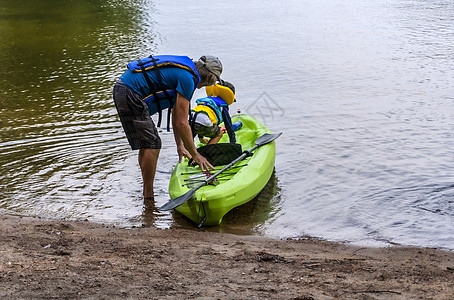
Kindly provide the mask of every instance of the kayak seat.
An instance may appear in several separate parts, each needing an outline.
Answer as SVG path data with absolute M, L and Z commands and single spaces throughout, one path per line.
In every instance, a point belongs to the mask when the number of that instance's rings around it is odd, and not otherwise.
M 213 166 L 217 166 L 229 164 L 231 162 L 242 154 L 242 148 L 240 144 L 236 143 L 219 143 L 215 144 L 209 144 L 201 147 L 196 150 L 207 159 Z

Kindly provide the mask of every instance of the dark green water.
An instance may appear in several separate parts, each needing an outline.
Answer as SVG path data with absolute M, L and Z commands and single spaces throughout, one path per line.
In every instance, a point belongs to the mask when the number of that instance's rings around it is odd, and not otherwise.
M 105 183 L 106 178 L 122 169 L 120 165 L 116 168 L 115 164 L 124 160 L 126 147 L 119 141 L 123 138 L 111 98 L 111 92 L 113 84 L 129 59 L 154 48 L 153 21 L 139 9 L 146 3 L 150 7 L 151 3 L 140 1 L 2 1 L 0 13 L 0 61 L 3 72 L 0 81 L 1 101 L 0 105 L 1 147 L 0 161 L 2 168 L 0 183 L 2 193 L 1 206 L 7 213 L 48 217 L 63 217 L 74 218 L 96 216 L 95 208 L 89 213 L 76 207 L 91 207 L 90 202 L 102 202 L 109 197 L 102 190 L 110 185 Z M 136 32 L 141 32 L 141 39 L 137 38 Z

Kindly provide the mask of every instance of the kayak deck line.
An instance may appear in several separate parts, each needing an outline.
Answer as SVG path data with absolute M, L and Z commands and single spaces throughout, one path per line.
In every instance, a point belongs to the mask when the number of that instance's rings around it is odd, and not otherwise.
M 224 173 L 217 176 L 217 178 L 227 177 L 232 176 L 237 174 L 237 172 L 232 172 L 230 173 L 224 174 Z M 206 177 L 207 179 L 211 174 L 206 175 L 208 174 L 202 173 L 201 172 L 199 173 L 193 174 L 193 176 L 199 175 L 202 176 L 202 175 Z M 190 178 L 186 179 L 183 180 L 185 181 L 189 181 L 192 179 Z
M 181 175 L 194 175 L 202 172 L 201 171 L 200 169 L 199 171 L 189 172 L 183 172 L 179 174 Z M 225 173 L 231 171 L 233 169 L 238 168 L 249 165 L 247 164 L 243 164 L 245 165 L 239 165 L 231 167 L 223 173 Z M 222 169 L 223 166 L 220 167 L 222 168 L 217 169 L 215 168 L 212 172 L 214 173 Z
M 218 181 L 227 181 L 231 179 L 229 178 L 220 178 L 222 179 L 218 179 Z M 205 180 L 199 180 L 197 181 L 193 181 L 193 183 L 201 183 Z M 183 184 L 182 186 L 188 186 L 192 184 L 189 183 L 185 183 L 187 184 Z
M 226 178 L 232 175 L 234 175 L 237 173 L 231 173 L 233 174 L 228 174 L 224 175 L 224 174 L 217 176 L 217 179 L 224 179 L 228 180 L 230 178 Z M 198 178 L 196 179 L 184 179 L 185 183 L 187 181 L 195 182 L 199 181 L 201 182 L 205 181 L 206 178 Z M 203 175 L 206 175 L 202 173 L 200 173 Z

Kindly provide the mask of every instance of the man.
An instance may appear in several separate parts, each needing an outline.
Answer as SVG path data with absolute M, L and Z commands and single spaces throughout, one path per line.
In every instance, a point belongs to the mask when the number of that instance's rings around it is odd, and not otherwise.
M 154 197 L 154 191 L 153 186 L 157 163 L 161 146 L 161 141 L 154 123 L 150 116 L 156 113 L 159 114 L 158 126 L 160 126 L 162 110 L 167 108 L 172 110 L 172 125 L 180 163 L 183 156 L 194 160 L 205 172 L 215 168 L 203 156 L 198 153 L 193 140 L 191 130 L 188 121 L 188 115 L 191 99 L 196 88 L 213 85 L 219 80 L 222 72 L 222 65 L 219 59 L 213 56 L 203 56 L 196 62 L 185 56 L 160 55 L 149 57 L 129 63 L 128 68 L 121 76 L 114 86 L 113 97 L 121 122 L 129 143 L 133 150 L 139 149 L 138 157 L 143 180 L 143 195 L 146 200 Z

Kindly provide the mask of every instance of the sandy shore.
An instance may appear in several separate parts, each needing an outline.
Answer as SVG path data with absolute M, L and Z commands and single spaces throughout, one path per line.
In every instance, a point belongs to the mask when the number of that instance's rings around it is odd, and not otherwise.
M 309 239 L 299 240 L 274 240 L 261 237 L 239 236 L 188 230 L 161 230 L 154 228 L 122 229 L 86 222 L 46 221 L 33 219 L 0 216 L 0 299 L 241 299 L 454 299 L 454 253 L 435 249 L 394 247 L 386 248 L 364 248 Z

